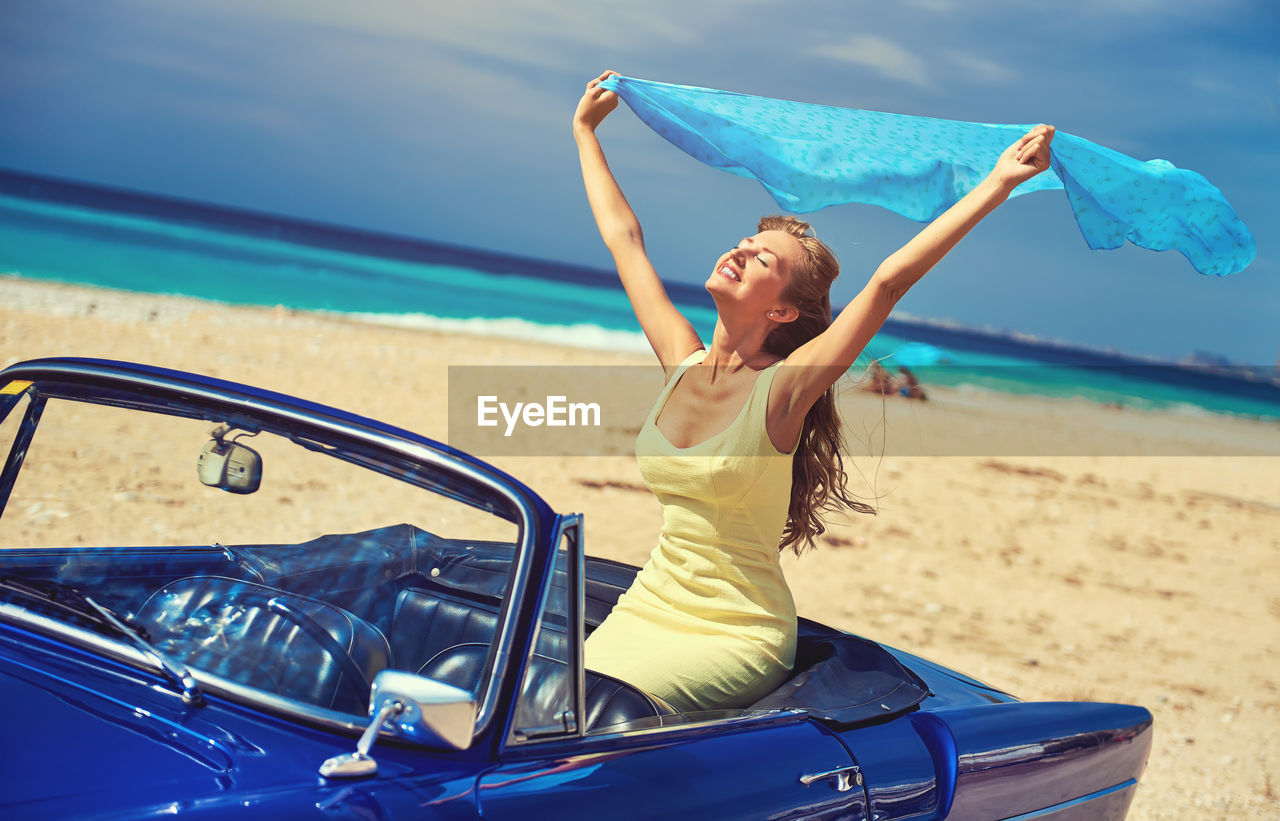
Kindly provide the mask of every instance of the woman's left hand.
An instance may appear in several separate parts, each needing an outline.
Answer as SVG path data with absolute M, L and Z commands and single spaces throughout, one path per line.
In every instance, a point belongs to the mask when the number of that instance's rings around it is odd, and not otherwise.
M 1035 127 L 1003 152 L 990 175 L 1010 189 L 1047 169 L 1050 164 L 1050 147 L 1055 131 L 1055 126 L 1042 124 Z

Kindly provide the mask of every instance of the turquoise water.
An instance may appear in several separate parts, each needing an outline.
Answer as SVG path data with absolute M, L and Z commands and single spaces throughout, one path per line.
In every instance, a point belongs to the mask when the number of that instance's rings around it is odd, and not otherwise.
M 607 328 L 630 329 L 635 325 L 624 293 L 537 278 L 488 273 L 463 267 L 414 263 L 345 252 L 126 215 L 0 196 L 0 269 L 30 277 L 156 293 L 179 294 L 238 304 L 269 305 L 360 314 L 413 314 L 457 318 L 511 316 L 546 325 L 573 324 L 574 317 L 591 316 L 592 322 Z
M 486 271 L 460 264 L 434 264 L 273 239 L 270 227 L 248 233 L 169 221 L 162 218 L 0 195 L 0 271 L 30 278 L 163 294 L 177 294 L 236 304 L 261 305 L 334 312 L 365 321 L 489 334 L 597 348 L 648 351 L 624 293 L 612 278 L 587 279 L 579 272 L 565 279 L 530 274 L 520 260 L 511 259 L 510 272 L 495 271 L 489 254 Z M 948 349 L 944 364 L 914 369 L 924 384 L 1074 398 L 1139 407 L 1180 409 L 1190 413 L 1208 411 L 1280 418 L 1280 404 L 1133 378 L 1106 368 L 1048 366 L 1017 356 Z M 710 336 L 716 317 L 709 299 L 695 304 L 691 298 L 678 304 L 706 339 Z M 869 345 L 863 359 L 881 359 L 893 371 L 893 356 L 908 340 L 882 332 Z

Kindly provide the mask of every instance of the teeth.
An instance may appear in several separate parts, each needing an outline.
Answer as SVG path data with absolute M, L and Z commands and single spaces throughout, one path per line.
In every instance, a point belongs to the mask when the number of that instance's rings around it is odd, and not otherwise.
M 725 266 L 720 269 L 721 274 L 735 281 L 741 281 L 737 273 L 732 268 Z

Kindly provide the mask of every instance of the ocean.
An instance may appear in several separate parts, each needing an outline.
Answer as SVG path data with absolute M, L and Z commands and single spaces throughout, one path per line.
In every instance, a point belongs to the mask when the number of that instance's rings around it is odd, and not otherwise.
M 0 274 L 158 294 L 177 294 L 233 304 L 275 306 L 334 313 L 366 322 L 517 338 L 603 349 L 649 351 L 615 275 L 611 272 L 138 193 L 0 170 Z M 878 359 L 893 372 L 898 364 L 908 364 L 923 384 L 1055 397 L 1076 397 L 1123 406 L 1170 409 L 1187 414 L 1222 413 L 1280 420 L 1280 382 L 1268 369 L 1184 366 L 929 321 L 891 319 L 872 341 L 855 369 Z M 667 283 L 672 299 L 707 340 L 715 323 L 715 308 L 700 284 Z

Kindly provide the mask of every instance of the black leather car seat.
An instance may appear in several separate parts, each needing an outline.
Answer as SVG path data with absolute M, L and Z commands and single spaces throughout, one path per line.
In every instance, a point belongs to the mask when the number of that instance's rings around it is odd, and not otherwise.
M 488 609 L 471 602 L 449 597 L 439 592 L 411 588 L 401 591 L 397 596 L 390 631 L 392 641 L 392 665 L 398 669 L 416 670 L 442 650 L 458 644 L 489 644 L 494 640 L 497 630 L 497 608 Z
M 462 644 L 491 644 L 496 637 L 499 601 L 490 606 L 439 591 L 411 588 L 402 591 L 397 595 L 390 630 L 393 668 L 416 671 L 443 650 Z M 539 633 L 537 652 L 550 656 L 563 656 L 566 639 L 564 632 L 550 629 L 545 625 Z
M 586 732 L 643 718 L 676 714 L 676 710 L 664 701 L 624 682 L 606 675 L 587 670 L 584 677 L 585 684 L 584 701 L 586 714 L 585 727 Z M 421 675 L 447 683 L 472 692 L 477 692 L 486 664 L 489 648 L 486 644 L 464 643 L 440 651 L 417 672 Z M 531 667 L 523 685 L 520 698 L 530 714 L 550 712 L 540 707 L 545 704 L 554 704 L 562 695 L 567 668 L 563 662 L 535 653 L 530 659 Z

